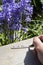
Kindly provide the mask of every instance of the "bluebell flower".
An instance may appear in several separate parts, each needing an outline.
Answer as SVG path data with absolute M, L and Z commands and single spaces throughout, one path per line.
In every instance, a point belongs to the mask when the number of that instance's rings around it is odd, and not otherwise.
M 0 20 L 3 20 L 5 17 L 5 13 L 1 12 L 0 13 Z
M 3 5 L 4 4 L 9 3 L 13 3 L 13 0 L 2 0 Z
M 28 15 L 25 20 L 28 24 L 29 23 L 31 22 L 31 19 Z
M 10 28 L 10 30 L 21 30 L 22 26 L 22 25 L 17 23 L 17 24 L 14 23 Z
M 22 5 L 23 9 L 23 15 L 24 13 L 26 17 L 25 21 L 30 22 L 31 20 L 31 19 L 33 12 L 33 5 L 30 5 L 31 1 L 32 0 L 21 0 L 21 3 L 23 6 Z
M 0 12 L 0 24 L 3 24 L 3 20 L 5 20 L 5 14 L 2 10 L 2 12 Z
M 25 0 L 26 3 L 31 3 L 31 0 Z

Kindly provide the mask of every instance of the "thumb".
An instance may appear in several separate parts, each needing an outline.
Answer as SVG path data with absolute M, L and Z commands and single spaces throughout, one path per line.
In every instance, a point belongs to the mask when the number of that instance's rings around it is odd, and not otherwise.
M 42 44 L 41 40 L 37 37 L 34 37 L 33 39 L 33 43 L 35 47 L 36 51 L 42 51 Z
M 43 40 L 43 38 L 42 37 L 38 38 L 40 37 L 34 37 L 33 41 L 35 48 L 36 49 L 38 58 L 43 65 L 43 43 L 40 41 Z

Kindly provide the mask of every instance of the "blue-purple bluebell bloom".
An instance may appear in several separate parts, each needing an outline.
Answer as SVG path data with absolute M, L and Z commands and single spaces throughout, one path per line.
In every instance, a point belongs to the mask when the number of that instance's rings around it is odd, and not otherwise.
M 13 3 L 13 0 L 2 0 L 2 4 L 9 3 Z
M 33 5 L 30 5 L 31 1 L 32 0 L 22 0 L 22 4 L 24 4 L 24 13 L 26 17 L 25 21 L 26 20 L 28 22 L 32 21 L 31 20 L 31 19 L 33 12 Z
M 13 0 L 2 0 L 2 3 L 4 3 L 2 6 L 3 11 L 3 15 L 5 12 L 5 19 L 8 24 L 9 28 L 10 29 L 14 29 L 13 30 L 17 29 L 16 26 L 17 28 L 16 24 L 20 24 L 23 22 L 19 20 L 23 19 L 22 18 L 22 14 L 24 13 L 26 17 L 25 21 L 26 19 L 26 22 L 30 22 L 31 20 L 31 19 L 33 12 L 33 6 L 31 4 L 30 6 L 31 0 L 22 0 L 18 3 L 16 3 L 14 2 L 13 4 Z M 17 26 L 20 27 L 19 25 Z M 12 28 L 12 27 L 13 27 L 14 28 Z

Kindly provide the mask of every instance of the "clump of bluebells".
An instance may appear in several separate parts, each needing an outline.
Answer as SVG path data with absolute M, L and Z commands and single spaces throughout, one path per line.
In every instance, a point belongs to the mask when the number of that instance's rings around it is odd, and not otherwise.
M 23 19 L 27 22 L 25 23 L 30 23 L 31 21 L 32 16 L 33 12 L 33 5 L 31 5 L 32 0 L 21 0 L 21 1 L 17 3 L 17 2 L 14 1 L 16 0 L 12 1 L 14 0 L 2 0 L 2 7 L 1 5 L 2 11 L 0 11 L 0 33 L 4 32 L 5 30 L 6 32 L 6 34 L 8 33 L 7 32 L 13 30 L 11 31 L 20 30 L 22 29 L 25 30 L 25 32 L 28 31 L 24 29 L 27 29 L 29 27 L 24 28 L 22 24 L 22 19 L 23 13 L 25 15 L 25 19 Z M 7 36 L 10 36 L 11 39 L 13 39 L 13 37 L 14 36 L 10 35 Z
M 3 15 L 5 12 L 5 16 L 4 16 L 7 23 L 8 23 L 9 27 L 9 28 L 13 30 L 18 29 L 20 28 L 21 29 L 20 26 L 21 28 L 21 22 L 22 24 L 21 18 L 22 20 L 22 14 L 24 13 L 26 17 L 26 19 L 25 17 L 26 22 L 30 22 L 31 20 L 31 19 L 33 12 L 33 6 L 29 3 L 31 3 L 31 0 L 22 0 L 18 3 L 16 3 L 14 2 L 13 4 L 13 0 L 2 0 L 3 4 L 2 7 L 3 11 Z M 18 28 L 18 27 L 19 27 L 19 28 Z

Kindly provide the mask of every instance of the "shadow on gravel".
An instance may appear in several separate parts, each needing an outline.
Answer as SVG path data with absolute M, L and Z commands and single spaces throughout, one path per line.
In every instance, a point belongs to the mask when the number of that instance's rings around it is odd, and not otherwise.
M 28 51 L 24 60 L 24 65 L 42 65 L 38 59 L 37 56 L 32 50 L 28 50 Z

